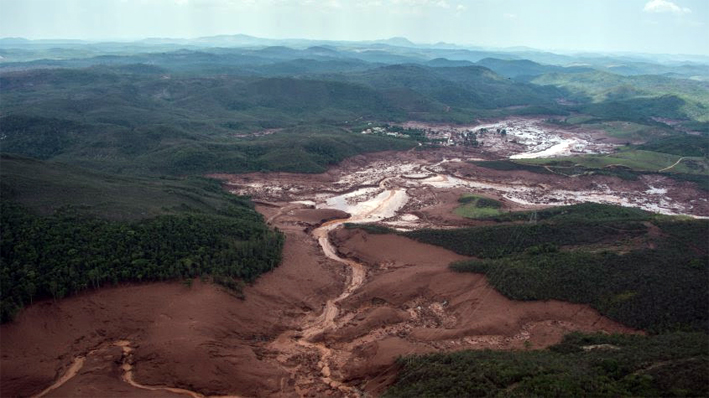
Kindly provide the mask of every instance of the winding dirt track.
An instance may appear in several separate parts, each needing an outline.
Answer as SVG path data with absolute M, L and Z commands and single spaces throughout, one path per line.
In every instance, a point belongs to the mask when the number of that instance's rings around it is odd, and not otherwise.
M 685 159 L 687 157 L 682 157 L 679 159 L 673 164 L 669 166 L 662 169 L 658 170 L 658 172 L 663 172 L 671 169 L 678 165 L 681 161 Z

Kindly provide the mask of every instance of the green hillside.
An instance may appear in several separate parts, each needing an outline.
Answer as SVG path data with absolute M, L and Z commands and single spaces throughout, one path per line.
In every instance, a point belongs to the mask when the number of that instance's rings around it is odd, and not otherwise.
M 3 89 L 0 123 L 4 152 L 80 165 L 93 169 L 140 175 L 175 175 L 217 172 L 277 171 L 320 172 L 328 165 L 361 152 L 410 148 L 413 144 L 401 139 L 363 136 L 348 132 L 350 124 L 363 120 L 402 121 L 410 119 L 461 122 L 470 122 L 477 115 L 501 115 L 497 107 L 520 106 L 532 112 L 552 109 L 555 89 L 511 82 L 484 68 L 475 66 L 432 68 L 413 65 L 395 65 L 342 74 L 332 74 L 318 78 L 266 77 L 235 75 L 179 75 L 152 65 L 97 66 L 81 69 L 43 69 L 0 74 L 0 85 Z M 268 129 L 282 130 L 277 134 L 251 139 L 250 135 Z
M 591 102 L 595 104 L 581 107 L 581 111 L 600 118 L 619 120 L 646 120 L 652 117 L 659 117 L 677 119 L 690 119 L 704 122 L 709 121 L 709 83 L 693 80 L 673 78 L 655 75 L 623 76 L 605 72 L 596 71 L 584 73 L 552 73 L 530 79 L 533 84 L 550 85 L 568 90 L 574 100 L 582 102 Z
M 370 151 L 410 148 L 412 144 L 400 139 L 360 136 L 349 127 L 362 121 L 394 121 L 417 120 L 454 123 L 470 123 L 476 118 L 531 114 L 566 114 L 571 110 L 583 112 L 590 121 L 610 123 L 616 120 L 629 120 L 640 126 L 656 123 L 651 118 L 660 117 L 686 119 L 694 117 L 687 107 L 700 106 L 707 89 L 698 83 L 693 85 L 679 79 L 616 76 L 598 72 L 544 75 L 530 83 L 512 82 L 481 66 L 428 67 L 414 64 L 378 66 L 362 71 L 336 71 L 305 77 L 263 77 L 245 74 L 180 74 L 154 65 L 115 64 L 76 69 L 42 69 L 0 73 L 0 86 L 3 90 L 0 123 L 4 152 L 75 164 L 98 170 L 139 175 L 172 175 L 280 170 L 318 172 L 328 165 L 358 153 Z M 604 96 L 595 92 L 625 80 L 644 92 L 620 96 Z M 557 105 L 557 99 L 570 96 L 583 101 L 594 99 L 593 103 L 565 106 Z M 188 58 L 208 62 L 216 56 L 208 54 L 196 55 L 191 53 Z M 277 134 L 251 139 L 250 134 L 278 130 Z M 661 129 L 655 136 L 676 134 L 670 128 Z M 178 54 L 172 54 L 173 62 L 179 66 Z
M 566 336 L 562 342 L 548 350 L 512 351 L 469 351 L 405 357 L 398 360 L 400 369 L 396 384 L 385 393 L 384 397 L 631 397 L 699 397 L 709 395 L 709 377 L 706 370 L 709 365 L 709 347 L 706 333 L 678 333 L 648 337 L 632 336 L 584 335 L 575 333 Z
M 248 201 L 225 192 L 217 181 L 199 178 L 173 179 L 129 178 L 99 173 L 57 163 L 52 163 L 12 156 L 3 156 L 0 162 L 2 235 L 0 253 L 0 321 L 9 321 L 22 307 L 42 298 L 59 298 L 83 290 L 123 282 L 157 281 L 208 276 L 227 287 L 238 290 L 240 281 L 249 281 L 279 265 L 283 236 L 277 231 L 271 231 Z
M 513 213 L 497 217 L 502 225 L 450 230 L 425 230 L 403 233 L 409 237 L 478 258 L 451 264 L 453 271 L 484 273 L 491 285 L 507 297 L 517 300 L 559 300 L 590 305 L 604 315 L 626 325 L 649 332 L 647 336 L 569 334 L 560 344 L 540 351 L 528 343 L 524 351 L 470 351 L 407 356 L 397 361 L 399 371 L 395 383 L 384 395 L 390 397 L 418 396 L 435 397 L 462 396 L 543 397 L 572 396 L 616 397 L 649 396 L 705 396 L 709 382 L 709 288 L 709 250 L 706 239 L 709 234 L 709 223 L 705 220 L 684 220 L 654 215 L 639 210 L 592 204 L 547 209 L 537 213 L 538 224 L 508 223 L 530 219 L 530 213 Z
M 407 65 L 392 65 L 361 72 L 341 75 L 344 79 L 373 87 L 379 90 L 409 89 L 419 94 L 448 106 L 471 109 L 492 109 L 509 106 L 534 105 L 554 105 L 553 98 L 561 94 L 555 89 L 526 84 L 512 82 L 505 79 L 486 68 L 475 66 L 445 67 L 429 68 L 417 65 L 405 64 Z
M 524 59 L 520 60 L 511 60 L 491 58 L 486 58 L 476 62 L 476 64 L 490 69 L 503 76 L 512 78 L 523 77 L 539 76 L 539 75 L 555 73 L 573 73 L 592 72 L 593 69 L 586 67 L 565 67 L 554 65 L 546 65 Z
M 677 180 L 695 183 L 697 188 L 709 192 L 709 161 L 704 154 L 709 144 L 709 137 L 688 136 L 684 134 L 676 134 L 667 137 L 651 139 L 648 143 L 636 146 L 628 146 L 609 154 L 588 155 L 546 158 L 521 159 L 517 160 L 477 161 L 471 162 L 479 166 L 499 170 L 523 170 L 540 174 L 554 174 L 571 177 L 586 175 L 601 175 L 612 176 L 627 180 L 636 180 L 642 175 L 660 175 Z

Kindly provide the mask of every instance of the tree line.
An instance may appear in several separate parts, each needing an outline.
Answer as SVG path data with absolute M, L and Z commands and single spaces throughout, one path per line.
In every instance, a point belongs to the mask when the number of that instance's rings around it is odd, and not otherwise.
M 234 280 L 253 281 L 258 275 L 271 270 L 279 264 L 284 237 L 280 232 L 268 229 L 258 217 L 241 217 L 196 213 L 182 213 L 166 215 L 139 221 L 111 221 L 85 216 L 69 207 L 48 216 L 38 216 L 16 203 L 4 200 L 0 204 L 2 231 L 0 251 L 0 319 L 4 322 L 12 319 L 19 309 L 37 299 L 46 298 L 58 299 L 83 290 L 121 282 L 160 281 L 210 275 L 227 286 L 234 286 Z

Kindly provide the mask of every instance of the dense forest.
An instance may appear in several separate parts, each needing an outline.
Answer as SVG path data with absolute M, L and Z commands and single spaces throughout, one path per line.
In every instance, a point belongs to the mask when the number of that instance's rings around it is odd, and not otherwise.
M 257 276 L 272 269 L 279 264 L 283 239 L 282 233 L 270 229 L 248 201 L 225 192 L 219 182 L 203 178 L 127 178 L 95 172 L 72 166 L 12 156 L 3 156 L 0 174 L 3 198 L 0 202 L 1 241 L 0 246 L 0 282 L 2 321 L 7 321 L 22 307 L 42 298 L 59 298 L 82 291 L 123 282 L 142 282 L 207 277 L 232 289 L 238 289 L 241 283 L 253 281 Z
M 51 297 L 56 299 L 87 289 L 125 282 L 160 281 L 210 275 L 226 284 L 232 279 L 252 281 L 260 274 L 271 270 L 279 264 L 283 238 L 279 232 L 269 230 L 255 212 L 247 207 L 234 207 L 223 215 L 187 214 L 167 215 L 136 222 L 118 222 L 83 216 L 70 208 L 49 216 L 35 216 L 22 206 L 3 200 L 0 210 L 3 225 L 0 264 L 1 313 L 3 322 L 11 319 L 18 309 L 36 299 Z
M 50 216 L 35 216 L 19 205 L 2 200 L 2 254 L 0 268 L 0 281 L 2 321 L 10 320 L 18 309 L 38 298 L 52 297 L 56 299 L 87 289 L 122 282 L 160 281 L 210 275 L 251 281 L 257 276 L 274 268 L 279 264 L 283 238 L 280 233 L 268 230 L 251 209 L 235 208 L 223 216 L 196 214 L 168 215 L 137 222 L 114 222 L 85 217 L 69 208 Z
M 545 300 L 552 299 L 589 304 L 604 314 L 626 325 L 655 332 L 682 330 L 709 331 L 709 292 L 705 287 L 709 274 L 709 248 L 705 242 L 709 233 L 709 223 L 705 220 L 677 220 L 659 216 L 637 209 L 589 203 L 541 210 L 537 212 L 515 212 L 490 218 L 504 222 L 499 225 L 447 230 L 422 230 L 406 232 L 402 235 L 427 243 L 441 246 L 460 254 L 478 258 L 453 264 L 452 269 L 461 272 L 474 272 L 486 274 L 491 284 L 504 295 L 517 300 Z M 535 215 L 537 222 L 507 223 L 530 220 Z M 654 228 L 653 237 L 647 232 Z
M 547 300 L 552 299 L 589 304 L 605 315 L 626 325 L 649 331 L 698 330 L 709 331 L 709 292 L 706 288 L 709 262 L 706 246 L 701 240 L 709 236 L 709 224 L 705 223 L 683 223 L 682 227 L 694 232 L 693 242 L 689 243 L 672 236 L 667 243 L 656 249 L 636 250 L 623 254 L 607 252 L 590 252 L 579 250 L 556 252 L 548 246 L 535 247 L 522 254 L 494 260 L 472 261 L 454 264 L 453 269 L 457 271 L 483 273 L 497 290 L 510 298 L 518 300 Z
M 416 395 L 433 397 L 458 396 L 705 396 L 709 382 L 709 292 L 706 287 L 709 276 L 709 221 L 689 220 L 656 215 L 636 209 L 594 204 L 582 204 L 536 211 L 537 224 L 529 224 L 532 212 L 509 213 L 489 218 L 502 225 L 454 230 L 426 230 L 403 233 L 407 236 L 477 258 L 450 264 L 454 271 L 484 273 L 497 291 L 514 300 L 559 300 L 587 304 L 614 320 L 650 333 L 646 336 L 567 335 L 561 343 L 546 350 L 518 352 L 474 351 L 405 357 L 400 359 L 398 379 L 385 395 L 393 397 Z
M 526 211 L 508 212 L 489 218 L 495 221 L 500 222 L 523 221 L 529 221 L 531 216 L 537 221 L 570 222 L 597 221 L 649 221 L 657 215 L 638 208 L 627 207 L 587 202 L 572 205 L 546 208 L 533 211 Z
M 515 253 L 520 253 L 533 247 L 544 245 L 550 245 L 555 247 L 609 243 L 644 235 L 648 229 L 644 224 L 637 222 L 601 221 L 580 221 L 576 222 L 547 223 L 512 225 L 501 225 L 450 230 L 417 230 L 403 233 L 403 235 L 425 243 L 437 245 L 463 255 L 485 258 L 499 258 Z
M 705 156 L 708 136 L 685 136 L 690 127 L 673 128 L 654 120 L 659 109 L 669 109 L 667 115 L 695 128 L 703 123 L 700 110 L 709 94 L 709 86 L 684 79 L 665 77 L 651 78 L 616 76 L 606 72 L 581 73 L 573 68 L 549 67 L 538 64 L 495 62 L 489 58 L 479 66 L 470 62 L 404 62 L 405 58 L 382 51 L 383 60 L 360 59 L 363 54 L 346 51 L 276 47 L 259 50 L 181 51 L 55 61 L 39 60 L 14 64 L 0 64 L 0 86 L 3 90 L 0 123 L 4 152 L 69 163 L 104 171 L 132 175 L 178 175 L 220 172 L 282 171 L 321 172 L 329 165 L 361 152 L 408 149 L 418 143 L 402 138 L 363 136 L 356 127 L 365 123 L 399 123 L 411 120 L 453 123 L 473 123 L 478 119 L 523 115 L 544 115 L 559 123 L 593 125 L 612 132 L 606 121 L 630 121 L 652 135 L 642 140 L 656 139 L 645 148 L 650 152 L 666 145 L 668 151 L 686 156 Z M 548 71 L 529 82 L 522 79 L 511 80 L 496 73 L 510 69 Z M 641 86 L 621 99 L 606 94 L 610 82 Z M 570 84 L 578 78 L 583 78 L 583 85 Z M 572 106 L 559 99 L 575 100 Z M 595 173 L 609 172 L 600 168 Z
M 602 335 L 586 335 L 575 333 L 565 336 L 562 342 L 546 350 L 510 351 L 480 350 L 405 357 L 398 360 L 400 369 L 396 384 L 385 393 L 384 397 L 541 397 L 699 397 L 709 395 L 709 341 L 705 333 L 677 333 L 652 336 Z

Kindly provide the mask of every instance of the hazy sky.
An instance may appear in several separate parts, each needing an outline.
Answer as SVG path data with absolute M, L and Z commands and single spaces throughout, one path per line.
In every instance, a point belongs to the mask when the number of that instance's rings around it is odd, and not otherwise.
M 666 53 L 709 54 L 709 0 L 0 0 L 0 37 L 103 39 L 133 39 L 149 37 L 176 37 L 187 38 L 212 35 L 241 33 L 268 38 L 301 38 L 347 40 L 365 40 L 404 36 L 415 42 L 446 42 L 494 47 L 527 46 L 544 49 L 591 51 L 624 51 Z

